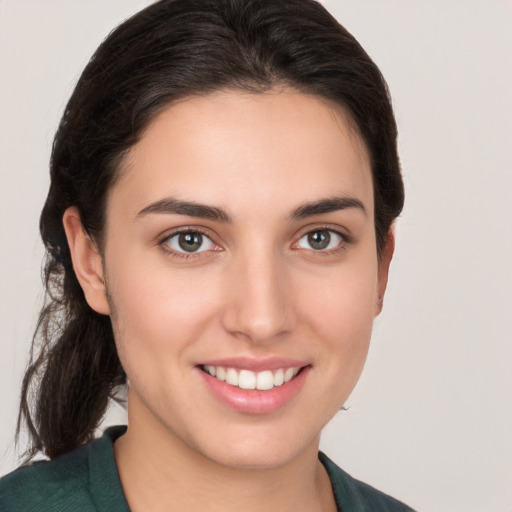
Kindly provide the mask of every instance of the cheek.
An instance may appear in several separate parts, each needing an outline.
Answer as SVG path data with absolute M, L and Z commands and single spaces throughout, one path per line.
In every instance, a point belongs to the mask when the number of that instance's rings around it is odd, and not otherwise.
M 316 419 L 321 418 L 322 427 L 335 415 L 346 402 L 361 375 L 367 355 L 370 341 L 375 310 L 376 278 L 372 273 L 373 266 L 365 266 L 365 272 L 353 265 L 340 266 L 322 274 L 302 279 L 296 293 L 301 299 L 296 302 L 299 314 L 301 330 L 313 360 L 312 387 L 308 389 L 308 416 L 303 421 L 311 421 L 311 429 L 317 428 Z
M 154 248 L 150 250 L 141 243 L 137 244 L 123 238 L 112 247 L 107 262 L 107 271 L 112 298 L 121 317 L 142 329 L 163 327 L 171 320 L 177 327 L 181 321 L 195 317 L 206 304 L 211 303 L 213 289 L 205 284 L 209 279 L 200 268 L 193 269 L 177 267 L 167 260 L 165 256 Z
M 298 294 L 303 297 L 302 310 L 312 312 L 312 318 L 316 318 L 315 324 L 321 329 L 325 329 L 333 334 L 337 332 L 344 338 L 356 337 L 356 339 L 370 332 L 375 314 L 377 297 L 377 276 L 376 265 L 366 264 L 362 261 L 351 265 L 342 266 L 320 276 L 316 275 L 302 284 L 302 291 Z
M 353 265 L 340 268 L 328 275 L 310 282 L 309 293 L 301 293 L 304 298 L 301 304 L 302 316 L 308 319 L 308 325 L 312 329 L 311 338 L 316 341 L 316 352 L 324 370 L 325 382 L 339 390 L 341 403 L 347 398 L 362 371 L 369 347 L 376 307 L 377 293 L 377 281 L 376 272 L 371 272 L 376 266 L 363 266 L 365 273 Z
M 156 372 L 160 366 L 172 364 L 180 359 L 187 349 L 201 334 L 215 314 L 216 287 L 205 285 L 206 279 L 198 272 L 181 272 L 171 273 L 155 265 L 149 270 L 133 268 L 126 261 L 109 272 L 109 288 L 115 337 L 122 362 L 128 375 L 131 373 L 130 368 L 145 372 L 151 367 L 151 372 Z

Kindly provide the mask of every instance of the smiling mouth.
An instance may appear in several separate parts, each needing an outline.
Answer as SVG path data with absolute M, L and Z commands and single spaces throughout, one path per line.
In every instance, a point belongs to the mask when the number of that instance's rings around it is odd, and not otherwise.
M 240 370 L 229 367 L 205 365 L 200 365 L 201 370 L 218 380 L 236 388 L 247 390 L 254 390 L 267 391 L 280 386 L 290 381 L 300 373 L 303 368 L 297 367 L 280 368 L 275 370 L 266 370 L 258 372 L 245 369 Z

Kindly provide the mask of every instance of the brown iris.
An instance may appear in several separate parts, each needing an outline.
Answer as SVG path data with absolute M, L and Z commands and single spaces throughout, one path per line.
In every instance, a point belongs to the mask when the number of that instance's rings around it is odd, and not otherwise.
M 330 234 L 328 230 L 318 230 L 320 231 L 315 231 L 308 234 L 308 242 L 311 247 L 316 250 L 321 250 L 325 249 L 329 245 L 331 238 Z
M 178 239 L 178 243 L 181 249 L 187 252 L 194 252 L 198 250 L 202 245 L 203 241 L 203 237 L 201 233 L 193 232 L 183 233 L 179 234 Z

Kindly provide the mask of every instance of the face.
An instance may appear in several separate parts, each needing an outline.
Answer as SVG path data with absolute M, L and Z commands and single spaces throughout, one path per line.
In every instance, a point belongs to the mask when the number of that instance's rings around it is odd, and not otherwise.
M 104 261 L 114 331 L 120 357 L 129 379 L 129 428 L 152 431 L 200 455 L 224 465 L 240 467 L 267 467 L 282 464 L 309 448 L 316 447 L 321 429 L 346 401 L 363 368 L 380 294 L 385 286 L 387 265 L 378 262 L 375 241 L 372 180 L 368 154 L 339 107 L 314 97 L 288 91 L 259 94 L 228 92 L 187 99 L 170 106 L 154 120 L 123 163 L 121 176 L 108 197 Z

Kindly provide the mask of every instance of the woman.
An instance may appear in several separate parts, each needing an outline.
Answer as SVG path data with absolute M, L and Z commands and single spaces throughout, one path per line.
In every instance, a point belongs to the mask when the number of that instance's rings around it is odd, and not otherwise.
M 374 317 L 381 311 L 394 246 L 392 224 L 403 206 L 403 189 L 396 148 L 396 128 L 384 78 L 359 44 L 318 4 L 310 0 L 160 0 L 121 25 L 102 44 L 86 68 L 68 104 L 55 139 L 51 163 L 51 186 L 41 218 L 41 234 L 47 250 L 46 281 L 49 301 L 40 316 L 36 341 L 43 340 L 24 379 L 20 419 L 29 428 L 32 457 L 40 451 L 51 460 L 26 466 L 5 477 L 0 484 L 1 510 L 249 510 L 411 510 L 406 506 L 346 474 L 317 449 L 321 429 L 346 401 L 364 366 Z M 128 427 L 110 428 L 100 440 L 91 440 L 110 400 L 128 382 Z

